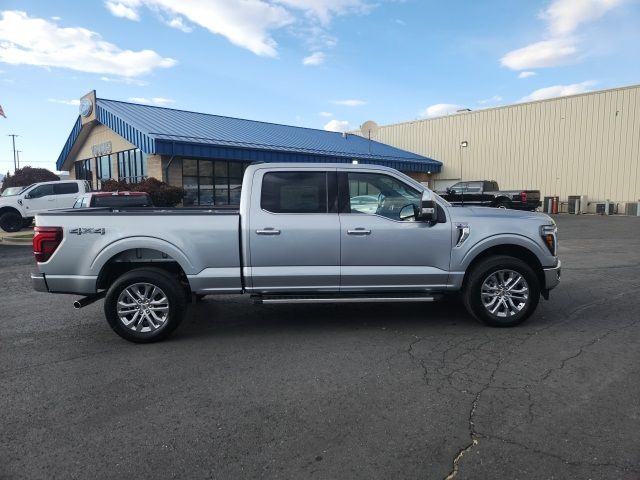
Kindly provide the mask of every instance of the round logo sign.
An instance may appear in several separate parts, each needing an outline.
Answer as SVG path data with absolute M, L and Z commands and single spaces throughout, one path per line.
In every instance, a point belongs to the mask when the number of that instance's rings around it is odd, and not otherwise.
M 80 115 L 84 117 L 87 117 L 92 113 L 93 105 L 90 99 L 86 98 L 82 98 L 80 102 L 79 109 Z

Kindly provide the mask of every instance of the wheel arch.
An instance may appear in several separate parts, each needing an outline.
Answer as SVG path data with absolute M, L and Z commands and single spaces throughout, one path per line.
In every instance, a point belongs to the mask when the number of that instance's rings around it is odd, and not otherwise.
M 22 217 L 24 218 L 21 211 L 15 207 L 11 206 L 2 206 L 4 207 L 0 207 L 0 216 L 6 213 L 16 213 Z
M 162 240 L 147 237 L 134 239 L 129 238 L 113 243 L 99 253 L 94 260 L 90 268 L 97 276 L 96 285 L 97 289 L 108 288 L 115 278 L 133 269 L 146 267 L 159 268 L 179 277 L 186 281 L 188 274 L 194 273 L 194 267 L 183 252 L 173 244 Z
M 520 259 L 530 266 L 535 273 L 540 285 L 540 289 L 544 289 L 545 284 L 544 271 L 541 263 L 538 257 L 533 251 L 522 245 L 514 244 L 497 244 L 489 247 L 477 253 L 466 267 L 463 282 L 463 289 L 475 266 L 480 262 L 485 259 L 492 256 L 501 255 L 511 256 Z

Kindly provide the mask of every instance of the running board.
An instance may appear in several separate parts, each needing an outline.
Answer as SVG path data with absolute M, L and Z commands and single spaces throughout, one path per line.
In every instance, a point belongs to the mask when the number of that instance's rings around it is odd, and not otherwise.
M 442 295 L 409 294 L 399 295 L 393 295 L 385 294 L 381 295 L 369 294 L 336 294 L 332 295 L 251 295 L 255 304 L 289 304 L 293 303 L 300 304 L 305 303 L 309 304 L 328 303 L 367 303 L 418 302 L 432 302 L 440 299 Z

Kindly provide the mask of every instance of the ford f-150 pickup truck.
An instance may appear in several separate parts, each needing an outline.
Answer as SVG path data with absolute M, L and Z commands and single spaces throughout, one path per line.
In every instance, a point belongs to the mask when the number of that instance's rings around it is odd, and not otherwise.
M 245 170 L 239 209 L 134 209 L 93 208 L 48 212 L 37 216 L 33 246 L 39 272 L 31 274 L 34 287 L 37 291 L 85 295 L 75 303 L 76 309 L 103 297 L 106 320 L 117 334 L 133 342 L 152 342 L 166 337 L 181 323 L 188 300 L 207 294 L 250 294 L 260 303 L 379 302 L 432 301 L 448 293 L 458 292 L 469 313 L 490 326 L 507 327 L 521 323 L 533 313 L 540 299 L 559 283 L 560 272 L 555 222 L 545 214 L 476 207 L 454 207 L 411 178 L 395 170 L 381 166 L 341 164 L 255 164 Z
M 482 181 L 471 181 L 459 182 L 453 185 L 440 194 L 444 199 L 455 205 L 482 206 L 515 209 L 520 210 L 534 210 L 541 206 L 540 196 L 540 190 L 500 190 L 497 182 L 484 180 Z

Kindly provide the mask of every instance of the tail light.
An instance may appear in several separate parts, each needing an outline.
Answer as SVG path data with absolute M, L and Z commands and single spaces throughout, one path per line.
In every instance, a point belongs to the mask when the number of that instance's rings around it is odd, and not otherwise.
M 38 263 L 46 262 L 54 253 L 62 241 L 63 237 L 63 231 L 62 227 L 50 227 L 36 226 L 34 230 L 35 234 L 33 238 L 33 249 L 35 258 Z
M 524 192 L 524 191 L 520 193 L 520 199 L 522 203 L 526 203 L 527 201 L 527 192 Z

